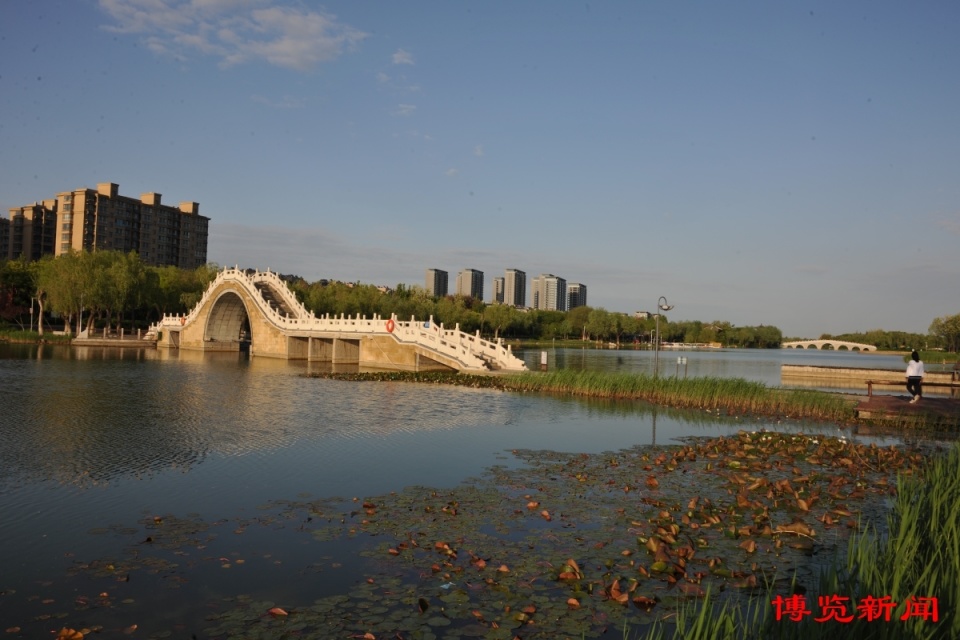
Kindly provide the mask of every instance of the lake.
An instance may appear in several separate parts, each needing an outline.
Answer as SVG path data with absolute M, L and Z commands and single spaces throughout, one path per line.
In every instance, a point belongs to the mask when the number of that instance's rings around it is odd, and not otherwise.
M 495 465 L 520 465 L 510 451 L 524 449 L 598 453 L 647 444 L 665 444 L 687 436 L 719 436 L 745 429 L 790 430 L 853 436 L 834 425 L 791 423 L 670 410 L 633 402 L 587 401 L 411 383 L 355 383 L 304 377 L 323 365 L 248 358 L 243 355 L 0 344 L 0 540 L 0 629 L 19 629 L 8 637 L 47 637 L 62 626 L 136 632 L 138 637 L 206 637 L 207 616 L 227 599 L 244 597 L 304 607 L 318 597 L 350 592 L 364 566 L 351 545 L 297 535 L 290 511 L 276 506 L 286 501 L 325 500 L 338 505 L 410 487 L 453 487 Z M 780 364 L 787 362 L 903 368 L 901 357 L 821 352 L 732 350 L 660 353 L 661 375 L 741 377 L 778 386 Z M 549 367 L 652 372 L 650 351 L 547 349 Z M 164 523 L 178 523 L 181 538 L 171 551 L 184 562 L 148 565 L 145 551 Z M 541 349 L 521 354 L 530 367 L 538 365 Z M 687 357 L 687 368 L 676 365 L 676 357 Z

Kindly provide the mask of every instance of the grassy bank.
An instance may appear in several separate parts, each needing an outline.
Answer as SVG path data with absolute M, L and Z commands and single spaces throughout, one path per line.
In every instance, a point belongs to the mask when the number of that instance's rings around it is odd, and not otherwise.
M 25 343 L 46 343 L 69 344 L 72 336 L 58 335 L 49 332 L 41 336 L 35 331 L 12 329 L 0 329 L 0 342 Z
M 342 374 L 309 374 L 315 377 L 355 380 L 404 381 L 447 384 L 521 392 L 532 392 L 622 400 L 638 400 L 669 407 L 706 409 L 734 414 L 756 414 L 845 422 L 854 419 L 853 404 L 840 396 L 814 390 L 788 390 L 768 387 L 764 384 L 737 378 L 696 378 L 654 377 L 643 374 L 612 373 L 560 370 L 546 373 L 527 372 L 495 376 L 461 374 L 393 372 Z

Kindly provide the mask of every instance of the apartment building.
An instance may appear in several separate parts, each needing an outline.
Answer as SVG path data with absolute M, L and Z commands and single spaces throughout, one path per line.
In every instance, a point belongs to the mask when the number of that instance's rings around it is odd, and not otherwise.
M 478 300 L 482 300 L 483 296 L 484 282 L 484 275 L 482 271 L 471 269 L 464 269 L 459 272 L 456 281 L 456 295 L 468 297 L 472 297 Z
M 493 283 L 493 288 L 492 303 L 503 303 L 504 299 L 505 277 L 495 277 Z
M 587 285 L 580 283 L 568 283 L 567 286 L 568 300 L 567 309 L 571 310 L 577 307 L 587 306 Z
M 532 280 L 532 309 L 567 311 L 567 284 L 565 279 L 551 274 L 542 274 Z
M 522 308 L 526 306 L 526 276 L 525 272 L 517 269 L 509 268 L 505 270 L 503 303 Z
M 440 269 L 426 269 L 425 286 L 427 293 L 433 296 L 442 297 L 448 295 L 448 272 Z
M 55 199 L 10 210 L 9 233 L 6 255 L 12 259 L 22 256 L 34 261 L 45 255 L 59 255 L 72 251 L 115 250 L 125 252 L 136 251 L 145 264 L 161 266 L 169 265 L 190 269 L 206 264 L 209 226 L 209 218 L 199 215 L 199 205 L 195 202 L 181 202 L 179 207 L 162 205 L 160 193 L 145 193 L 138 199 L 119 195 L 119 186 L 114 183 L 98 183 L 96 189 L 84 188 L 58 193 Z
M 29 261 L 39 260 L 41 256 L 54 253 L 57 215 L 55 200 L 44 200 L 44 201 L 9 210 L 9 218 L 7 222 L 8 236 L 3 253 L 7 259 L 23 258 Z

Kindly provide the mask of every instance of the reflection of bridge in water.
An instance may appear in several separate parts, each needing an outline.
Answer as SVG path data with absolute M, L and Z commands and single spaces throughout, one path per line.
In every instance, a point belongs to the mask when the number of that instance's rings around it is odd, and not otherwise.
M 455 328 L 449 329 L 432 321 L 400 320 L 396 317 L 317 317 L 303 306 L 280 278 L 272 272 L 249 272 L 229 267 L 221 271 L 207 289 L 199 303 L 187 315 L 166 316 L 152 329 L 158 333 L 158 347 L 206 351 L 238 351 L 248 342 L 251 355 L 297 360 L 354 364 L 376 368 L 418 371 L 432 370 L 481 371 L 526 369 L 524 363 L 499 341 L 494 343 Z
M 862 351 L 876 351 L 877 347 L 873 345 L 837 340 L 828 339 L 824 340 L 802 340 L 782 343 L 782 348 L 809 349 L 828 349 L 839 350 Z

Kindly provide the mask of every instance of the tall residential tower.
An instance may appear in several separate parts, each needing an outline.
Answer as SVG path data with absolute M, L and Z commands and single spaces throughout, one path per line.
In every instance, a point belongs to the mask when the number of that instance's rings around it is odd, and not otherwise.
M 437 269 L 426 269 L 425 287 L 429 295 L 437 297 L 442 297 L 447 295 L 448 291 L 448 271 Z
M 505 270 L 504 297 L 504 303 L 514 306 L 522 308 L 526 306 L 526 275 L 523 271 L 516 269 L 509 268 Z

